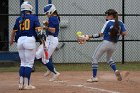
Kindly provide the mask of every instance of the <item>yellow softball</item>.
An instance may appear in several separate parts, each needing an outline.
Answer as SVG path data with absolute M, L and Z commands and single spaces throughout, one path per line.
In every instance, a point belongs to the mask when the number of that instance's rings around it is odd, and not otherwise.
M 84 34 L 80 31 L 79 31 L 77 32 L 76 33 L 76 34 L 78 37 L 83 35 Z

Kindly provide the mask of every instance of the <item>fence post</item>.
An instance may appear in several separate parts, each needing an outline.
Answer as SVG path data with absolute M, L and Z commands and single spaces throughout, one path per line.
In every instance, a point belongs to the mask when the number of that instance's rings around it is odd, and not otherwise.
M 122 64 L 126 63 L 123 61 L 125 61 L 124 56 L 125 58 L 125 47 L 124 42 L 125 44 L 124 37 L 123 35 L 122 38 Z M 125 22 L 125 17 L 124 19 L 125 15 L 125 0 L 122 0 L 122 20 L 124 24 Z
M 38 15 L 38 0 L 35 0 L 35 6 L 36 4 L 35 9 L 37 10 L 35 10 L 37 17 Z

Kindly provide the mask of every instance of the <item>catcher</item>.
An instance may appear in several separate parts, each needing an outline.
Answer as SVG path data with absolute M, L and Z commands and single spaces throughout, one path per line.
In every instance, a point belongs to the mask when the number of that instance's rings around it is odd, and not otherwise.
M 121 81 L 122 79 L 121 75 L 119 71 L 118 69 L 117 71 L 116 65 L 112 58 L 112 56 L 114 52 L 117 45 L 118 40 L 120 35 L 125 36 L 127 35 L 127 33 L 124 23 L 122 21 L 118 20 L 118 15 L 117 11 L 113 9 L 110 9 L 105 12 L 106 17 L 106 21 L 100 33 L 99 34 L 89 35 L 83 35 L 78 37 L 77 39 L 80 44 L 82 44 L 86 42 L 86 40 L 89 40 L 91 38 L 96 38 L 103 37 L 103 40 L 101 44 L 99 44 L 94 53 L 92 59 L 93 57 L 92 64 L 92 71 L 93 73 L 91 78 L 86 81 L 89 82 L 96 82 L 98 81 L 97 74 L 98 65 L 98 61 L 102 56 L 105 52 L 107 55 L 106 60 L 107 62 L 110 66 L 114 72 L 116 76 L 118 81 Z

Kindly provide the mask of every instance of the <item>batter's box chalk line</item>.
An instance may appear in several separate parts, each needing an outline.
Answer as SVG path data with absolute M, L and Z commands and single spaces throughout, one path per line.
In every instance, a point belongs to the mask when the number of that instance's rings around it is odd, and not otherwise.
M 80 84 L 78 85 L 70 85 L 68 86 L 78 87 L 82 87 L 88 89 L 95 90 L 108 93 L 121 93 L 119 92 L 113 91 L 100 88 L 96 88 L 90 87 Z

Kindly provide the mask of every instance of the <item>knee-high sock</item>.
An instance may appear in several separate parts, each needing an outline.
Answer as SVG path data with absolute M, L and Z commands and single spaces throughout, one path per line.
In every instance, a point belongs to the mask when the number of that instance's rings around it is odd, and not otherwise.
M 28 67 L 25 67 L 25 84 L 28 85 L 30 84 L 30 79 L 32 68 Z
M 97 76 L 98 64 L 97 62 L 97 64 L 93 63 L 92 66 L 92 71 L 93 77 L 96 77 Z
M 21 77 L 25 77 L 24 76 L 25 67 L 21 66 L 20 67 L 19 72 L 19 76 Z
M 50 71 L 56 74 L 56 72 L 54 66 L 52 62 L 52 57 L 48 60 L 50 61 L 46 64 L 45 64 Z
M 21 66 L 20 65 L 19 74 L 19 82 L 20 84 L 24 84 L 24 80 L 23 79 L 25 75 L 24 76 L 25 67 Z
M 115 65 L 114 61 L 110 61 L 109 64 L 113 71 L 115 72 L 116 70 L 116 63 Z

